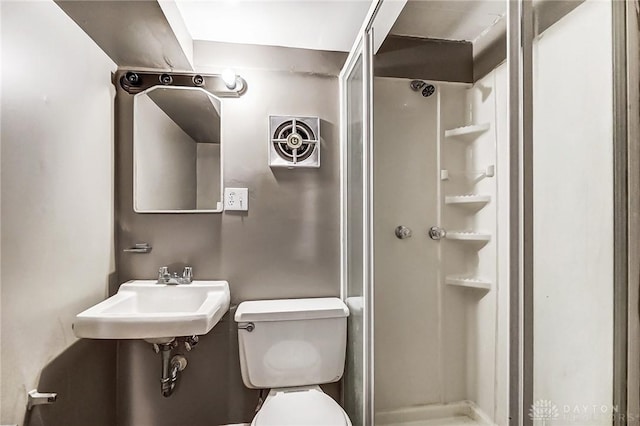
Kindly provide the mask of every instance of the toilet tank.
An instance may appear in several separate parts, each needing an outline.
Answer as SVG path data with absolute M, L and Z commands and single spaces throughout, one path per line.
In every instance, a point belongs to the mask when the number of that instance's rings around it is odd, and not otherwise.
M 345 362 L 347 319 L 350 310 L 339 298 L 313 298 L 311 299 L 294 299 L 251 301 L 240 303 L 235 314 L 235 320 L 238 324 L 239 352 L 242 376 L 245 385 L 250 388 L 274 388 L 300 386 L 337 382 L 342 376 Z

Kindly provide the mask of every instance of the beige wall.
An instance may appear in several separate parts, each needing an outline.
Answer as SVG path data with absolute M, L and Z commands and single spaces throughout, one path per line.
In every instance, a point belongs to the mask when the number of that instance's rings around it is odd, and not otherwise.
M 0 418 L 2 424 L 23 424 L 27 391 L 35 389 L 58 392 L 60 400 L 53 406 L 36 408 L 24 424 L 113 425 L 115 344 L 107 342 L 76 341 L 71 326 L 75 314 L 100 301 L 107 295 L 109 276 L 114 269 L 113 228 L 113 90 L 110 84 L 110 73 L 116 66 L 52 1 L 40 2 L 2 2 L 2 110 L 1 133 L 2 263 L 1 267 L 2 395 Z
M 118 254 L 119 283 L 135 278 L 155 278 L 159 266 L 168 265 L 173 271 L 186 264 L 193 265 L 196 279 L 219 278 L 229 280 L 232 304 L 245 300 L 302 297 L 337 296 L 340 289 L 338 80 L 336 76 L 339 66 L 330 67 L 332 63 L 344 62 L 344 54 L 240 45 L 235 49 L 220 43 L 198 43 L 194 53 L 200 72 L 215 71 L 220 67 L 234 67 L 248 82 L 248 90 L 241 98 L 223 100 L 224 183 L 229 187 L 247 187 L 249 191 L 249 211 L 218 214 L 135 214 L 132 208 L 132 97 L 119 89 L 117 96 L 117 149 L 118 181 L 117 240 L 122 249 L 138 241 L 148 241 L 154 248 L 149 255 Z M 244 387 L 240 376 L 236 324 L 226 316 L 211 332 L 204 336 L 196 349 L 186 355 L 189 362 L 176 392 L 169 398 L 163 398 L 159 391 L 160 359 L 143 341 L 122 341 L 119 346 L 118 423 L 122 426 L 157 426 L 183 424 L 202 426 L 251 421 L 258 395 Z M 268 166 L 268 118 L 269 114 L 315 116 L 321 117 L 322 165 L 319 169 L 273 170 Z M 317 63 L 326 74 L 289 71 L 300 64 L 310 66 Z M 272 54 L 283 59 L 280 63 L 269 62 Z

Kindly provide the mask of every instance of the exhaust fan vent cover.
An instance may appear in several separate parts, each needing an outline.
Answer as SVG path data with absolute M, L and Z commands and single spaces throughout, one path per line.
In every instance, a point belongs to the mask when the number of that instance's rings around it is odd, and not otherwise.
M 318 117 L 270 116 L 269 161 L 270 167 L 305 168 L 318 168 L 320 165 L 320 121 Z

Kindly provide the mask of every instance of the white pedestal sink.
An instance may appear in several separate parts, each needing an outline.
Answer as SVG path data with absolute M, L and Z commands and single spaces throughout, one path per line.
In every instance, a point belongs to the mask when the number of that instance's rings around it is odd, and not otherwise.
M 105 339 L 160 339 L 184 336 L 203 335 L 209 332 L 229 309 L 230 297 L 228 281 L 194 281 L 190 284 L 173 285 L 159 284 L 152 280 L 133 280 L 121 285 L 117 293 L 113 296 L 77 315 L 73 327 L 76 336 L 82 338 Z

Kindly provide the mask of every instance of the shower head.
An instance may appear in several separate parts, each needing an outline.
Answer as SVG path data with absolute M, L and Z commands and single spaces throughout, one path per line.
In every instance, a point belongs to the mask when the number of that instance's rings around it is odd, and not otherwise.
M 422 96 L 424 97 L 428 97 L 435 93 L 435 86 L 431 84 L 425 82 L 421 80 L 415 80 L 411 81 L 410 86 L 413 91 L 421 91 Z
M 410 86 L 413 91 L 418 91 L 422 89 L 426 84 L 424 81 L 418 80 L 413 80 L 412 82 L 411 80 Z
M 435 86 L 431 84 L 426 84 L 424 88 L 423 88 L 421 92 L 423 97 L 428 97 L 435 93 Z

